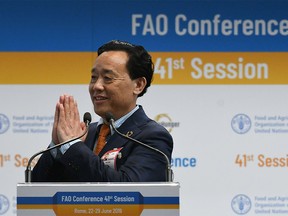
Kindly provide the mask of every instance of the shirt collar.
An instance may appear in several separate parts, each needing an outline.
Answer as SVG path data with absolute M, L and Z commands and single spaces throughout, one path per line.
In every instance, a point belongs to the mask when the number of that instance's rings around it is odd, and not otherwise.
M 136 107 L 128 113 L 120 118 L 114 122 L 115 126 L 115 128 L 119 128 L 131 115 L 139 109 L 139 105 L 136 105 Z M 103 124 L 104 122 L 103 118 L 99 118 L 101 119 L 98 121 L 97 127 Z M 111 129 L 112 129 L 110 125 L 110 127 L 111 135 L 115 132 L 112 130 Z

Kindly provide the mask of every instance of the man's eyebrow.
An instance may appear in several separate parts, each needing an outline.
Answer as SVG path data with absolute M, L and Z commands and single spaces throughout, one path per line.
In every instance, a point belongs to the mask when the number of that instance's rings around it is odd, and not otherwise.
M 103 70 L 99 73 L 108 74 L 114 74 L 116 73 L 112 70 L 106 69 Z M 92 68 L 91 71 L 91 73 L 93 73 L 97 72 L 96 69 L 97 68 Z

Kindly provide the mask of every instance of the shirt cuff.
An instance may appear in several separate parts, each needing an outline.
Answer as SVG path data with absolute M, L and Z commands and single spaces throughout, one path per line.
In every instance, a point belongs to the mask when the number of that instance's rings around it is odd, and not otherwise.
M 70 147 L 71 146 L 76 143 L 81 141 L 81 139 L 77 139 L 61 146 L 60 149 L 59 149 L 63 156 L 64 153 L 65 155 L 65 153 Z M 55 149 L 50 150 L 50 152 L 54 159 L 55 158 L 57 157 L 57 148 L 53 148 Z M 49 147 L 52 147 L 56 145 L 51 141 L 51 144 L 50 142 Z

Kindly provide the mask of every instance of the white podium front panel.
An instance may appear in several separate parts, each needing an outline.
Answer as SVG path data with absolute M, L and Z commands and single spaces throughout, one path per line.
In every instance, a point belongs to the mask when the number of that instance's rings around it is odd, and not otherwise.
M 178 183 L 25 183 L 17 185 L 17 216 L 73 216 L 96 215 L 149 216 L 159 216 L 163 215 L 168 216 L 175 216 L 179 215 L 179 191 L 180 187 Z

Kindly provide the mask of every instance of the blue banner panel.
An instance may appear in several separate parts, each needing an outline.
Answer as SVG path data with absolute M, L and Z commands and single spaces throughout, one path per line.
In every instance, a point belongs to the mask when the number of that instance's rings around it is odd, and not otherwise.
M 279 52 L 288 51 L 288 18 L 287 11 L 288 1 L 182 1 L 135 1 L 99 1 L 83 0 L 79 1 L 61 0 L 41 1 L 37 0 L 25 1 L 2 1 L 0 3 L 0 51 L 80 51 L 85 52 L 94 51 L 102 44 L 113 39 L 120 39 L 143 45 L 150 51 L 169 52 L 174 51 L 178 52 L 195 51 L 203 52 L 215 51 L 234 52 L 232 51 Z

